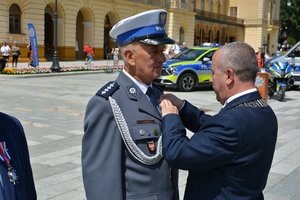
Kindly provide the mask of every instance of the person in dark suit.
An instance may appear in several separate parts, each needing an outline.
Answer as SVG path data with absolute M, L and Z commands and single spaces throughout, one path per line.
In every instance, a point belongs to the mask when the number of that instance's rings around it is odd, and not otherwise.
M 22 125 L 16 118 L 0 112 L 0 181 L 0 200 L 36 200 L 37 198 L 34 182 L 30 161 L 27 143 Z
M 82 173 L 85 192 L 88 200 L 123 200 L 127 199 L 138 200 L 178 200 L 178 169 L 173 170 L 163 158 L 162 153 L 160 124 L 162 117 L 157 103 L 163 91 L 151 81 L 161 76 L 162 65 L 166 60 L 163 51 L 165 44 L 173 44 L 174 40 L 168 37 L 164 28 L 168 12 L 160 9 L 147 11 L 125 19 L 116 24 L 110 32 L 110 36 L 118 40 L 118 45 L 122 54 L 125 66 L 115 81 L 110 81 L 97 92 L 89 101 L 86 110 L 84 122 L 84 135 L 82 141 Z
M 163 118 L 161 128 L 163 135 L 163 156 L 171 166 L 189 171 L 184 198 L 185 200 L 214 199 L 245 199 L 260 200 L 264 199 L 262 192 L 266 184 L 275 149 L 278 127 L 277 119 L 272 109 L 261 97 L 254 84 L 257 73 L 257 61 L 254 49 L 249 45 L 243 42 L 233 42 L 219 48 L 215 53 L 212 60 L 212 77 L 210 81 L 216 94 L 216 99 L 223 105 L 223 109 L 216 115 L 210 116 L 192 105 L 187 100 L 183 101 L 171 94 L 163 94 L 160 106 Z M 186 128 L 193 132 L 192 138 L 186 137 Z

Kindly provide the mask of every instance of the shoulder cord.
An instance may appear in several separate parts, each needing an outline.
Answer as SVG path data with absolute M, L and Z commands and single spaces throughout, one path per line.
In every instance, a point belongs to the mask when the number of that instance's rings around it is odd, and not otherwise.
M 109 96 L 109 100 L 111 105 L 115 120 L 118 126 L 121 135 L 126 147 L 133 157 L 134 157 L 139 161 L 144 164 L 149 165 L 153 165 L 159 162 L 163 156 L 162 155 L 162 136 L 159 137 L 157 149 L 156 153 L 154 156 L 150 157 L 144 154 L 134 142 L 131 136 L 129 131 L 128 126 L 121 110 L 116 101 L 116 100 Z

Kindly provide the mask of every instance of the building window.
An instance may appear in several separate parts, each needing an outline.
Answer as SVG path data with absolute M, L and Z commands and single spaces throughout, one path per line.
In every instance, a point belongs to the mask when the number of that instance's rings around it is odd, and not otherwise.
M 184 29 L 181 27 L 179 31 L 179 38 L 181 45 L 183 41 L 184 43 Z
M 204 10 L 205 8 L 205 4 L 204 0 L 201 0 L 201 10 Z
M 210 12 L 213 12 L 213 4 L 214 3 L 210 2 Z
M 237 7 L 230 7 L 230 16 L 235 17 L 237 17 Z
M 274 19 L 273 18 L 273 14 L 274 10 L 273 7 L 273 3 L 271 1 L 270 6 L 270 20 Z
M 18 5 L 17 4 L 13 4 L 10 6 L 9 13 L 9 32 L 12 33 L 21 33 L 21 26 L 20 28 L 21 22 L 21 11 Z
M 221 5 L 222 4 L 218 3 L 218 9 L 217 13 L 220 14 L 221 14 Z

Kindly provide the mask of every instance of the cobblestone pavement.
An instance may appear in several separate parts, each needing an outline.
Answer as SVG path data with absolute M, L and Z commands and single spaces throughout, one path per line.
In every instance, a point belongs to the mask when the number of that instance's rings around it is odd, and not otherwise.
M 81 141 L 83 133 L 83 122 L 85 107 L 88 101 L 97 90 L 108 81 L 116 78 L 118 73 L 108 74 L 101 72 L 79 74 L 56 73 L 46 76 L 0 75 L 1 87 L 0 110 L 16 117 L 20 120 L 24 127 L 29 147 L 32 167 L 39 200 L 84 200 L 85 196 L 82 182 L 80 157 L 81 153 Z M 279 120 L 279 132 L 276 150 L 267 185 L 264 191 L 266 200 L 296 200 L 300 199 L 300 114 L 300 89 L 287 92 L 284 102 L 279 102 L 275 99 L 268 99 L 268 103 L 274 110 Z M 171 92 L 180 97 L 188 100 L 199 108 L 205 109 L 211 114 L 216 114 L 222 106 L 216 101 L 214 92 L 208 87 L 199 87 L 196 91 L 188 93 L 179 92 L 171 87 L 165 92 Z M 180 171 L 180 186 L 181 198 L 183 195 L 187 172 Z

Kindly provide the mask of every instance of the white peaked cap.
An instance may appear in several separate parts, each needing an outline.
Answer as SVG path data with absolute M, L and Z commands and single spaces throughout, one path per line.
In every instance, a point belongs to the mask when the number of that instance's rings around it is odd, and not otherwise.
M 136 15 L 124 19 L 119 22 L 112 28 L 110 32 L 110 36 L 118 40 L 118 45 L 121 46 L 128 43 L 135 41 L 139 41 L 146 44 L 153 45 L 168 44 L 172 44 L 176 42 L 167 36 L 165 29 L 165 27 L 167 16 L 167 11 L 160 9 L 155 9 L 157 10 L 152 10 L 140 13 Z

